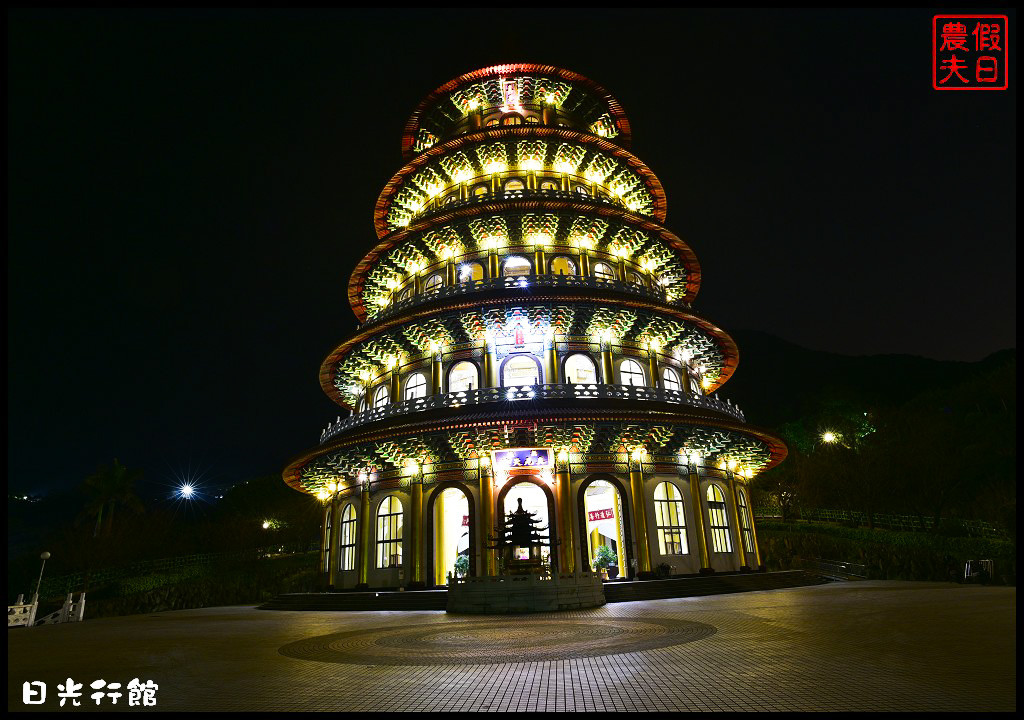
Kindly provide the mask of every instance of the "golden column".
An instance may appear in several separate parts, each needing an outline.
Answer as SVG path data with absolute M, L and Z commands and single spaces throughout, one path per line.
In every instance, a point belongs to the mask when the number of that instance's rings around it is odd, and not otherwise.
M 629 463 L 630 471 L 630 480 L 633 509 L 635 519 L 638 572 L 650 572 L 651 567 L 645 507 L 645 498 L 642 468 L 642 459 L 636 459 Z
M 611 356 L 610 341 L 604 340 L 600 340 L 600 356 L 603 381 L 606 384 L 614 384 L 614 377 L 612 360 Z
M 493 359 L 490 355 L 490 350 L 486 349 L 488 344 L 486 336 L 480 339 L 482 353 L 481 351 L 480 355 L 483 362 L 483 374 L 480 378 L 480 387 L 490 387 L 490 374 L 493 371 L 489 369 L 493 364 Z
M 478 570 L 478 574 L 484 576 L 490 576 L 495 575 L 494 550 L 486 548 L 490 543 L 488 538 L 494 531 L 494 502 L 493 485 L 488 468 L 489 464 L 489 458 L 483 456 L 478 458 L 478 470 L 481 508 L 478 534 L 480 542 L 482 564 L 482 568 Z
M 442 391 L 442 379 L 443 367 L 442 363 L 443 357 L 443 351 L 441 347 L 437 345 L 436 349 L 433 347 L 434 352 L 432 360 L 431 385 L 431 395 L 439 395 Z
M 340 536 L 339 519 L 339 505 L 336 492 L 331 494 L 330 505 L 330 512 L 331 516 L 329 545 L 330 549 L 330 554 L 328 557 L 328 586 L 334 586 L 337 580 L 338 557 L 340 552 L 339 541 Z
M 398 359 L 394 358 L 394 363 L 391 368 L 390 387 L 390 402 L 395 403 L 401 401 L 400 374 L 400 369 Z
M 581 244 L 579 248 L 580 275 L 585 278 L 591 276 L 591 272 L 588 252 L 586 247 Z
M 576 558 L 573 525 L 571 481 L 568 453 L 564 451 L 556 462 L 555 483 L 557 515 L 557 529 L 560 542 L 558 555 L 561 572 L 568 574 L 575 572 L 575 562 Z
M 747 562 L 746 553 L 743 541 L 743 528 L 740 519 L 738 505 L 738 498 L 736 492 L 733 473 L 727 470 L 727 477 L 732 509 L 733 522 L 737 530 L 737 541 L 741 568 L 748 567 Z
M 546 274 L 546 262 L 545 253 L 543 245 L 538 243 L 535 247 L 534 256 L 535 274 L 539 276 Z
M 445 586 L 447 580 L 446 576 L 447 572 L 446 554 L 447 540 L 445 536 L 445 511 L 444 494 L 443 490 L 435 495 L 434 506 L 434 515 L 440 520 L 433 523 L 433 545 L 434 551 L 433 566 L 434 572 L 433 585 L 438 586 Z
M 544 384 L 558 384 L 562 381 L 559 378 L 556 345 L 553 335 L 547 338 L 545 344 L 545 375 Z
M 661 379 L 658 372 L 658 359 L 656 350 L 653 346 L 648 348 L 648 367 L 650 378 L 650 386 L 655 389 L 659 388 L 661 385 Z
M 422 471 L 418 469 L 411 479 L 411 553 L 412 557 L 410 582 L 422 583 L 423 549 L 423 520 L 422 516 L 423 504 Z
M 699 477 L 696 469 L 692 464 L 689 469 L 689 478 L 693 508 L 695 530 L 697 535 L 701 566 L 701 572 L 713 571 L 710 564 L 704 527 L 704 504 L 701 497 L 699 483 Z
M 496 354 L 496 346 L 493 341 L 490 341 L 485 338 L 485 376 L 486 387 L 500 387 L 499 371 Z
M 760 554 L 753 508 L 752 499 L 748 491 L 747 495 L 748 499 L 748 505 L 749 519 L 751 526 L 751 530 L 757 567 L 752 569 L 759 570 L 763 569 L 763 565 Z
M 358 549 L 359 567 L 358 576 L 360 585 L 368 588 L 368 574 L 371 562 L 371 526 L 373 521 L 371 514 L 369 482 L 362 482 L 359 527 L 359 545 Z

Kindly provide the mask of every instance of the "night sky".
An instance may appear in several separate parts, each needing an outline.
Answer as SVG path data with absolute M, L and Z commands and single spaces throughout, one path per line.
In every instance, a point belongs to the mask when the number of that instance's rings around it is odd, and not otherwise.
M 438 85 L 477 67 L 506 62 L 545 62 L 583 73 L 620 100 L 633 125 L 633 152 L 659 176 L 669 197 L 667 226 L 695 248 L 705 276 L 696 309 L 726 330 L 763 330 L 808 348 L 848 354 L 907 353 L 948 360 L 975 360 L 1015 344 L 1016 15 L 1010 10 L 1010 91 L 938 93 L 931 88 L 931 11 L 780 12 L 430 11 L 391 10 L 384 12 L 17 12 L 8 14 L 8 238 L 9 482 L 14 490 L 33 493 L 69 487 L 115 456 L 159 485 L 191 472 L 211 487 L 281 470 L 289 457 L 315 444 L 323 426 L 340 412 L 319 390 L 318 364 L 357 324 L 345 298 L 349 273 L 375 241 L 371 214 L 380 189 L 401 166 L 400 133 L 415 105 Z

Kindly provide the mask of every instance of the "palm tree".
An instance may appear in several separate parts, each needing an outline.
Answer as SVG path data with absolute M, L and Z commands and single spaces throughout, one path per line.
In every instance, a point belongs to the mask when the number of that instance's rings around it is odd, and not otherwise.
M 86 512 L 90 515 L 96 514 L 94 537 L 98 536 L 103 526 L 104 511 L 108 509 L 105 533 L 109 533 L 112 527 L 115 509 L 117 505 L 137 511 L 142 511 L 142 505 L 134 490 L 135 483 L 142 480 L 143 475 L 141 470 L 129 470 L 115 458 L 112 466 L 102 466 L 85 480 L 83 485 L 88 497 Z

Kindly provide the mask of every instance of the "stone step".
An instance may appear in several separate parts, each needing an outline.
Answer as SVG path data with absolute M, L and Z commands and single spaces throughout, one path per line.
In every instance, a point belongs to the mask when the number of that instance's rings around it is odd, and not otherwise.
M 769 573 L 736 573 L 645 581 L 634 581 L 604 584 L 605 594 L 608 602 L 617 602 L 697 596 L 766 590 L 822 584 L 828 582 L 817 575 L 803 571 L 784 571 Z
M 766 590 L 822 584 L 828 580 L 807 571 L 798 570 L 766 573 L 734 573 L 661 580 L 613 582 L 603 584 L 605 596 L 608 603 L 711 595 Z M 390 591 L 316 593 L 294 593 L 280 595 L 261 605 L 259 609 L 274 610 L 370 611 L 379 610 L 409 611 L 418 610 L 445 610 L 447 605 L 447 589 L 402 592 Z

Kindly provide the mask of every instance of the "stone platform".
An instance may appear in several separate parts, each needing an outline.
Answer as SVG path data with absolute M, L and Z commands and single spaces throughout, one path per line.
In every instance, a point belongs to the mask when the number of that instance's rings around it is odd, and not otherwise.
M 583 609 L 603 606 L 606 602 L 600 575 L 589 573 L 557 574 L 549 576 L 529 575 L 465 578 L 449 585 L 447 608 L 448 613 L 496 614 L 542 612 Z

